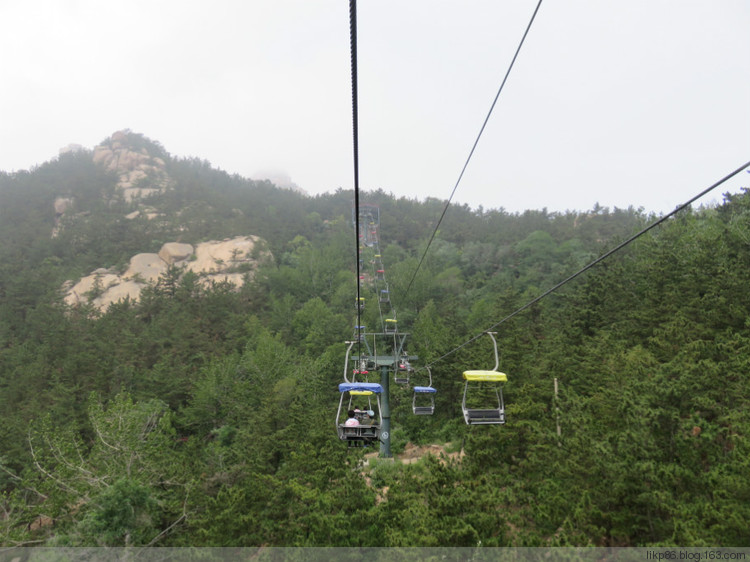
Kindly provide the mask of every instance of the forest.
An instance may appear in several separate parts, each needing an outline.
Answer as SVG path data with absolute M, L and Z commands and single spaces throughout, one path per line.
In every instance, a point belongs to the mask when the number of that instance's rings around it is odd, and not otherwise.
M 174 158 L 157 142 L 131 132 L 129 145 L 162 160 L 171 183 L 147 199 L 162 217 L 125 219 L 138 203 L 118 196 L 116 174 L 93 162 L 90 150 L 64 154 L 29 171 L 0 174 L 0 542 L 5 546 L 749 546 L 750 535 L 750 193 L 725 194 L 722 204 L 685 210 L 496 329 L 507 417 L 505 426 L 466 426 L 461 413 L 462 371 L 492 368 L 492 341 L 483 337 L 443 357 L 658 218 L 638 208 L 556 212 L 541 209 L 519 213 L 452 205 L 407 293 L 407 289 L 445 202 L 408 200 L 382 190 L 364 193 L 363 200 L 380 208 L 380 246 L 392 293 L 417 368 L 430 362 L 436 403 L 434 416 L 413 416 L 411 389 L 391 384 L 392 450 L 397 459 L 378 459 L 375 448 L 349 449 L 336 438 L 335 419 L 347 345 L 356 322 L 356 236 L 352 221 L 353 193 L 345 190 L 314 197 L 225 173 L 196 158 Z M 135 299 L 116 302 L 106 310 L 64 304 L 62 286 L 101 267 L 117 267 L 139 252 L 156 252 L 167 240 L 193 243 L 250 234 L 262 237 L 273 257 L 238 289 L 229 283 L 203 284 L 172 269 Z M 438 444 L 443 452 L 404 463 L 397 456 L 409 447 Z M 57 217 L 53 203 L 58 196 L 75 199 L 75 214 Z M 365 321 L 375 323 L 373 308 L 364 308 Z

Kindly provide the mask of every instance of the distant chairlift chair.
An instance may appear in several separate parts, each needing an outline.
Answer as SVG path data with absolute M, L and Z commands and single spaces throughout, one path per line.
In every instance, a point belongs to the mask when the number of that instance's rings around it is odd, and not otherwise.
M 410 379 L 410 375 L 414 370 L 410 363 L 405 355 L 397 364 L 394 374 L 394 382 L 398 384 L 408 384 Z
M 414 388 L 412 405 L 413 407 L 413 413 L 416 415 L 430 415 L 434 414 L 435 406 L 435 399 L 436 389 L 432 387 L 431 370 L 426 366 L 429 376 L 429 386 L 415 386 Z
M 497 371 L 499 361 L 496 341 L 493 332 L 487 332 L 493 341 L 495 356 L 495 366 L 493 370 L 471 370 L 463 372 L 463 377 L 465 381 L 462 405 L 462 409 L 466 425 L 496 425 L 505 423 L 505 414 L 501 383 L 507 382 L 507 375 Z M 467 406 L 467 397 L 470 393 L 470 386 L 475 393 L 479 386 L 484 385 L 489 382 L 493 388 L 497 406 L 480 408 Z
M 366 327 L 365 325 L 357 325 L 359 326 L 355 326 L 355 330 L 354 337 L 357 341 L 364 341 L 365 337 Z

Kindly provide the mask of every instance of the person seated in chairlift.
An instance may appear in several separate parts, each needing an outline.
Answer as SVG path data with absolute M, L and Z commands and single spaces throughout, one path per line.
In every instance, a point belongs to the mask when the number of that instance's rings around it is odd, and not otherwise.
M 368 421 L 368 411 L 359 409 L 360 408 L 355 407 L 354 411 L 355 413 L 355 417 L 358 421 L 360 425 L 367 425 L 371 422 Z
M 348 427 L 352 427 L 359 426 L 359 421 L 355 416 L 355 411 L 353 410 L 349 410 L 348 413 L 348 419 L 346 420 L 344 425 Z

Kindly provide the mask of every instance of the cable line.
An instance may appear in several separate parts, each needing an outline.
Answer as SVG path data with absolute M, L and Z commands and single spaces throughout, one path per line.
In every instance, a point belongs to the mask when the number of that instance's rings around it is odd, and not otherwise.
M 357 314 L 357 326 L 361 326 L 361 311 L 359 306 L 361 296 L 360 291 L 360 249 L 359 236 L 360 232 L 359 221 L 359 158 L 358 135 L 358 108 L 357 45 L 356 0 L 350 0 L 349 6 L 350 16 L 350 33 L 351 67 L 352 101 L 353 135 L 354 192 L 355 222 L 356 273 L 357 288 L 356 292 Z
M 441 223 L 448 209 L 477 146 L 511 71 L 543 1 L 539 0 L 507 70 L 500 86 L 483 123 L 470 151 L 448 200 L 436 225 L 420 260 L 404 293 L 404 301 L 408 294 L 419 270 L 434 239 Z
M 750 166 L 750 160 L 686 202 L 678 206 L 671 212 L 643 229 L 612 249 L 608 251 L 575 273 L 566 278 L 491 326 L 486 330 L 453 349 L 425 366 L 430 367 L 461 349 L 467 345 L 475 341 L 485 333 L 494 329 L 498 326 L 511 319 L 568 283 L 629 244 L 644 234 L 663 223 L 668 219 L 684 209 L 694 202 Z

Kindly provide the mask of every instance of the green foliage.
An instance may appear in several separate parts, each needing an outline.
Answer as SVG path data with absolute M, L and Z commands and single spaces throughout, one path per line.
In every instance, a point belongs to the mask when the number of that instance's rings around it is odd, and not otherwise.
M 587 213 L 524 212 L 452 207 L 418 275 L 412 276 L 443 202 L 397 199 L 381 190 L 367 195 L 381 210 L 381 249 L 400 329 L 410 332 L 409 351 L 421 357 L 410 384 L 428 385 L 427 362 L 437 391 L 435 416 L 411 415 L 411 389 L 391 384 L 392 450 L 396 455 L 417 445 L 453 441 L 452 457 L 427 455 L 410 463 L 366 458 L 371 449 L 348 451 L 337 439 L 333 428 L 346 339 L 352 335 L 356 286 L 350 191 L 312 197 L 224 173 L 197 159 L 174 160 L 159 144 L 131 133 L 132 147 L 163 159 L 173 184 L 150 201 L 163 215 L 159 221 L 123 218 L 132 208 L 115 191 L 116 178 L 93 164 L 89 153 L 64 156 L 27 173 L 0 174 L 0 438 L 0 542 L 9 545 L 405 546 L 748 545 L 750 424 L 748 312 L 750 308 L 750 194 L 730 195 L 719 207 L 685 212 L 497 329 L 508 424 L 501 427 L 466 427 L 461 417 L 462 370 L 492 368 L 494 356 L 490 339 L 478 335 L 634 232 L 650 219 L 641 210 L 595 208 Z M 136 301 L 122 300 L 103 312 L 61 305 L 61 284 L 103 266 L 120 268 L 135 253 L 157 250 L 166 240 L 198 241 L 252 233 L 264 238 L 273 256 L 239 292 L 226 282 L 203 287 L 196 276 L 172 267 Z M 363 322 L 372 327 L 382 323 L 374 286 L 365 281 Z M 58 196 L 73 199 L 71 214 L 56 218 L 53 203 Z
M 96 507 L 88 511 L 79 524 L 81 544 L 94 544 L 98 546 L 127 546 L 145 544 L 154 534 L 154 518 L 158 509 L 157 502 L 152 498 L 150 489 L 130 480 L 123 479 L 117 481 L 91 500 Z

